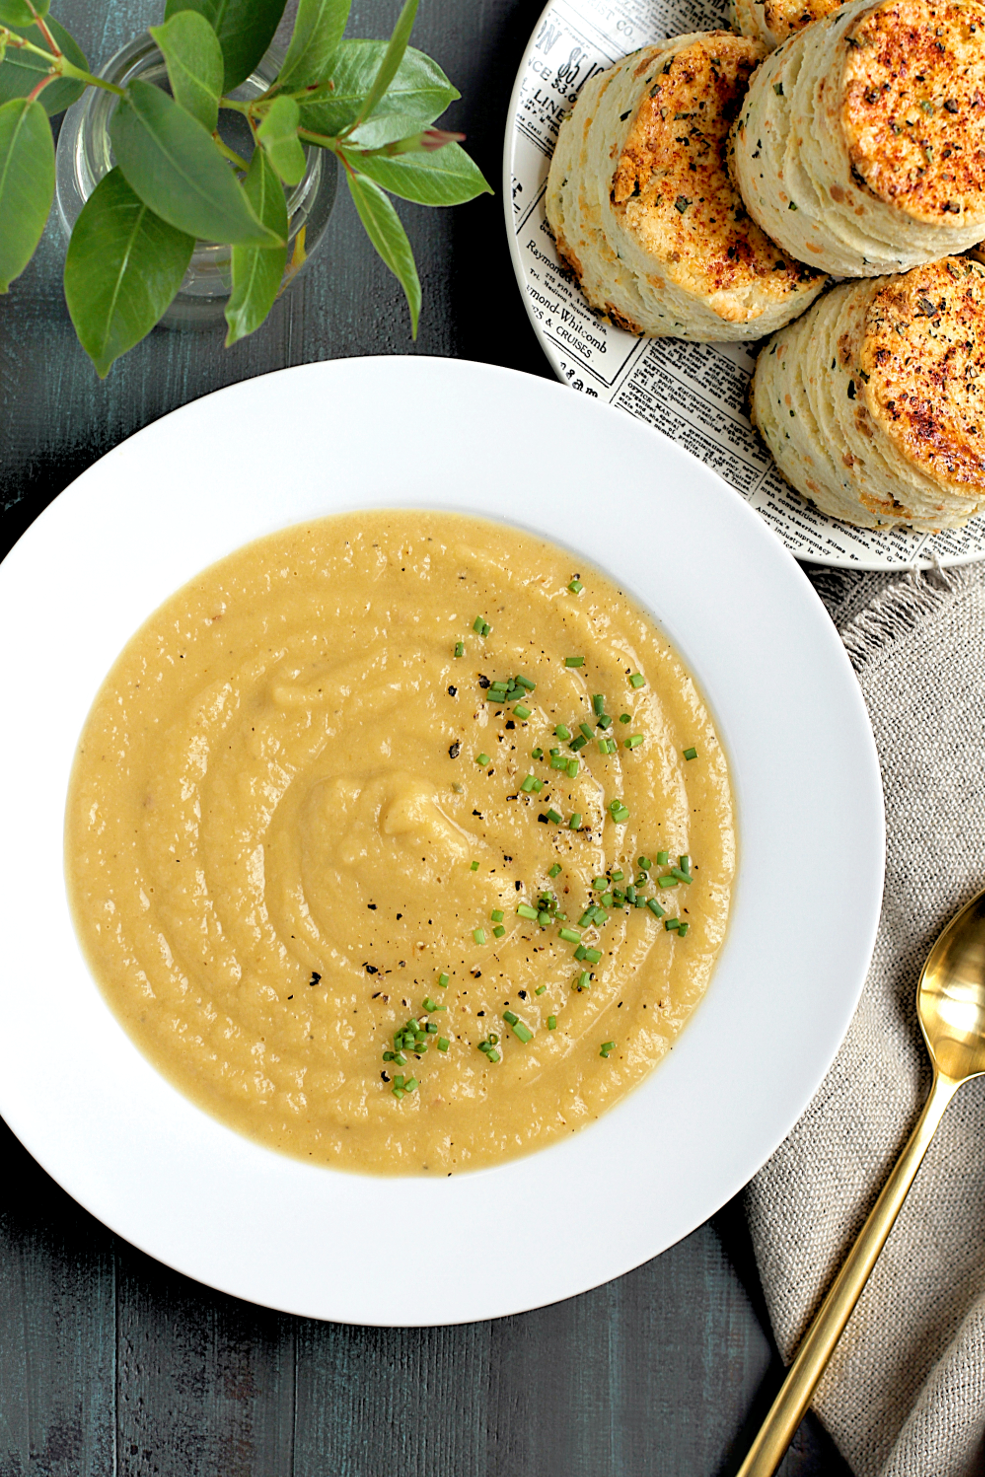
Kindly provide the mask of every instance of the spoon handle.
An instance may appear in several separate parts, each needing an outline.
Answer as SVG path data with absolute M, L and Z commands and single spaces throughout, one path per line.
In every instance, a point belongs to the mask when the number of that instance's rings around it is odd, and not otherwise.
M 808 1330 L 778 1394 L 750 1450 L 736 1477 L 771 1477 L 781 1461 L 811 1401 L 815 1389 L 890 1232 L 949 1101 L 961 1083 L 935 1072 L 933 1087 L 916 1124 L 864 1226 Z

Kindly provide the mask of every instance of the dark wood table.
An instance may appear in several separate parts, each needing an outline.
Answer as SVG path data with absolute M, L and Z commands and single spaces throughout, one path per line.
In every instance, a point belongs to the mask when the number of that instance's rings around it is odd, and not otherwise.
M 418 1330 L 385 1330 L 324 1324 L 262 1310 L 199 1286 L 132 1249 L 71 1202 L 0 1123 L 0 1477 L 459 1477 L 706 1477 L 734 1472 L 781 1375 L 738 1199 L 664 1255 L 617 1281 L 555 1307 L 479 1325 Z M 401 290 L 369 248 L 347 199 L 340 200 L 319 257 L 257 335 L 224 352 L 221 331 L 157 331 L 99 382 L 71 330 L 60 287 L 64 247 L 54 220 L 32 265 L 0 305 L 0 494 L 3 498 L 2 553 L 62 488 L 121 439 L 177 406 L 220 386 L 290 365 L 352 355 L 411 352 L 488 361 L 549 378 L 512 276 L 499 193 L 504 128 L 512 81 L 542 0 L 423 0 L 414 42 L 437 58 L 464 95 L 449 115 L 497 193 L 451 212 L 400 207 L 416 252 L 425 294 L 420 336 L 412 345 Z M 54 11 L 98 64 L 163 11 L 162 0 L 56 0 Z M 781 1469 L 786 1477 L 848 1473 L 818 1425 L 809 1417 Z M 384 35 L 397 11 L 394 0 L 355 0 L 349 34 Z

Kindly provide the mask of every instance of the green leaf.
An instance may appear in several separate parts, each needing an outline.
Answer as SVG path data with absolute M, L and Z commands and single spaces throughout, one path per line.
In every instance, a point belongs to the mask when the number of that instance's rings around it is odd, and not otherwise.
M 373 83 L 357 118 L 357 124 L 371 116 L 395 77 L 406 52 L 420 0 L 405 0 Z
M 410 310 L 413 337 L 416 338 L 421 302 L 421 287 L 409 240 L 392 204 L 384 192 L 372 181 L 347 169 L 345 174 L 358 213 L 370 240 L 385 263 L 397 277 L 404 289 Z
M 408 46 L 388 90 L 372 116 L 352 134 L 349 141 L 368 148 L 374 148 L 409 135 L 429 125 L 460 95 L 437 65 L 423 53 Z M 302 126 L 316 133 L 333 137 L 354 124 L 365 104 L 387 48 L 384 42 L 358 39 L 343 42 L 324 74 L 334 83 L 333 90 L 314 94 L 315 102 L 301 100 Z
M 116 160 L 131 187 L 156 214 L 180 231 L 211 241 L 243 245 L 277 245 L 276 239 L 257 219 L 229 165 L 223 160 L 207 131 L 168 95 L 152 84 L 135 79 L 128 88 L 128 100 L 120 102 L 110 118 L 110 136 Z
M 67 252 L 64 275 L 66 301 L 78 338 L 103 379 L 114 360 L 146 336 L 166 311 L 178 291 L 194 250 L 194 237 L 177 230 L 156 216 L 128 185 L 119 168 L 114 168 L 96 187 L 76 221 Z
M 150 33 L 160 48 L 166 63 L 172 91 L 176 101 L 211 133 L 217 129 L 219 100 L 223 90 L 224 62 L 218 38 L 208 21 L 193 10 L 179 11 L 162 25 L 151 27 Z
M 32 26 L 37 18 L 44 18 L 48 12 L 50 0 L 34 0 L 33 7 L 24 0 L 0 0 L 0 24 L 19 28 Z
M 301 112 L 293 98 L 282 95 L 274 99 L 257 131 L 257 136 L 274 170 L 289 185 L 297 185 L 304 175 L 306 164 L 305 153 L 297 134 Z
M 43 58 L 11 46 L 0 66 L 0 104 L 16 97 L 27 97 L 50 67 Z M 55 116 L 76 101 L 85 90 L 85 83 L 67 78 L 50 81 L 38 98 L 48 115 Z M 88 63 L 85 55 L 73 38 L 56 20 L 50 18 L 44 23 L 60 49 L 73 65 L 88 71 Z M 34 45 L 48 49 L 47 40 L 36 26 L 16 28 L 18 32 Z
M 224 75 L 223 90 L 228 93 L 245 80 L 256 68 L 270 44 L 285 7 L 285 0 L 167 0 L 165 11 L 166 20 L 183 11 L 195 11 L 209 23 L 218 37 L 224 60 Z
M 351 0 L 299 0 L 297 15 L 287 54 L 277 80 L 281 90 L 295 90 L 312 82 L 322 82 L 326 76 L 326 67 L 342 40 L 349 13 Z
M 471 159 L 457 143 L 450 142 L 434 151 L 422 150 L 391 155 L 369 155 L 346 149 L 344 154 L 354 166 L 386 190 L 404 199 L 429 206 L 452 206 L 472 199 L 481 193 L 492 193 L 491 187 Z
M 266 318 L 281 288 L 287 259 L 287 245 L 273 248 L 234 247 L 232 251 L 232 292 L 225 314 L 228 325 L 227 347 L 255 331 Z M 256 149 L 244 182 L 244 189 L 258 217 L 276 234 L 286 238 L 288 227 L 287 210 L 283 187 L 262 149 Z
M 16 98 L 0 106 L 0 293 L 5 293 L 13 279 L 20 275 L 32 257 L 45 226 L 54 194 L 54 148 L 51 127 L 44 109 L 39 102 Z

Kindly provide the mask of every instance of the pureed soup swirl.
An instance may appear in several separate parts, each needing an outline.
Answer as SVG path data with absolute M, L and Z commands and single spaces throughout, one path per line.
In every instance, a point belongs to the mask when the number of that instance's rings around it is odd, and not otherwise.
M 609 581 L 559 548 L 511 528 L 455 515 L 398 511 L 336 517 L 292 528 L 241 549 L 204 572 L 160 607 L 119 656 L 86 721 L 67 806 L 67 871 L 75 922 L 92 969 L 111 1006 L 153 1064 L 202 1107 L 260 1143 L 317 1164 L 378 1173 L 449 1173 L 521 1155 L 588 1124 L 635 1086 L 664 1055 L 706 988 L 725 933 L 736 854 L 728 767 L 700 693 L 658 628 Z

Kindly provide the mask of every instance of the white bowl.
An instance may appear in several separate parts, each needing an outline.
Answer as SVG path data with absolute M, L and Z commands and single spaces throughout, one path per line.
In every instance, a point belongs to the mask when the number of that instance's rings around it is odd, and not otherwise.
M 761 520 L 712 473 L 644 426 L 542 380 L 464 361 L 385 357 L 314 364 L 254 379 L 208 396 L 147 427 L 90 468 L 36 520 L 0 567 L 0 621 L 8 639 L 7 711 L 0 742 L 9 795 L 0 869 L 0 1113 L 40 1164 L 93 1215 L 149 1254 L 207 1285 L 292 1313 L 372 1325 L 447 1324 L 527 1310 L 588 1289 L 637 1266 L 698 1226 L 745 1183 L 798 1119 L 833 1058 L 863 983 L 877 925 L 883 865 L 883 813 L 877 760 L 860 692 L 833 626 L 802 572 Z M 633 1093 L 590 1128 L 522 1160 L 442 1180 L 375 1178 L 312 1167 L 259 1147 L 203 1113 L 155 1072 L 117 1022 L 85 968 L 66 903 L 62 851 L 64 799 L 77 738 L 92 699 L 119 649 L 154 607 L 201 568 L 245 542 L 293 522 L 332 512 L 392 505 L 450 509 L 508 521 L 571 546 L 647 607 L 681 653 L 708 698 L 733 769 L 741 858 L 729 935 L 710 989 L 667 1060 Z M 411 1275 L 430 1291 L 410 1301 L 394 1291 Z

